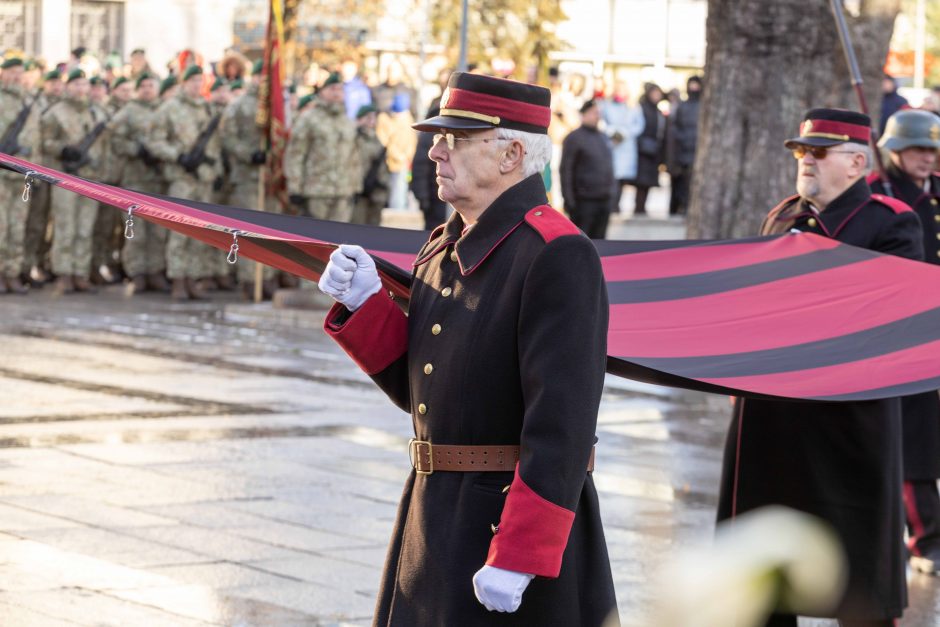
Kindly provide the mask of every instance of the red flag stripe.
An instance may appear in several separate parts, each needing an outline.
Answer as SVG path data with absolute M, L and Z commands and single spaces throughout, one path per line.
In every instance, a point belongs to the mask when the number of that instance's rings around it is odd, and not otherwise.
M 868 359 L 831 366 L 776 374 L 709 379 L 701 379 L 708 383 L 742 390 L 787 397 L 814 399 L 859 394 L 872 389 L 872 372 L 878 372 L 877 388 L 883 388 L 931 378 L 940 377 L 940 361 L 937 357 L 940 352 L 940 340 Z
M 838 247 L 838 242 L 829 238 L 814 236 L 784 237 L 771 241 L 695 246 L 624 255 L 606 256 L 601 259 L 606 281 L 625 281 L 658 279 L 724 270 L 759 263 L 789 258 L 807 253 Z
M 925 264 L 891 256 L 879 256 L 871 259 L 813 274 L 760 284 L 756 286 L 688 299 L 611 306 L 611 326 L 608 341 L 609 354 L 626 359 L 648 357 L 692 357 L 764 350 L 821 340 L 874 327 L 940 306 L 940 290 L 921 290 L 910 279 Z M 873 296 L 869 287 L 874 284 L 879 285 L 878 301 L 891 303 L 890 307 L 870 308 Z M 805 285 L 809 280 L 827 285 L 825 290 L 806 290 Z M 814 312 L 823 310 L 840 311 L 842 315 L 822 318 Z M 781 306 L 780 297 L 786 294 L 786 307 Z

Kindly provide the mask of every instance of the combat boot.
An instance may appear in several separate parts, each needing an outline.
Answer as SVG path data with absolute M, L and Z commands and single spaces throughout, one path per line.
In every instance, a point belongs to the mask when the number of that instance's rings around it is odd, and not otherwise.
M 23 283 L 19 277 L 15 275 L 11 277 L 6 277 L 6 286 L 9 292 L 13 294 L 23 295 L 27 294 L 29 290 L 28 286 Z
M 194 279 L 188 278 L 185 281 L 186 290 L 190 299 L 201 300 L 206 298 L 206 294 L 201 287 L 200 282 Z
M 147 278 L 143 275 L 135 275 L 127 285 L 126 292 L 128 296 L 146 291 L 147 287 Z
M 148 288 L 154 291 L 165 293 L 170 291 L 170 285 L 162 273 L 153 273 L 147 275 L 146 279 Z
M 71 276 L 67 275 L 61 275 L 56 279 L 54 293 L 58 295 L 74 293 L 75 289 Z
M 186 282 L 189 279 L 175 279 L 172 280 L 172 285 L 170 297 L 175 301 L 182 301 L 189 300 L 189 294 L 186 286 Z
M 97 293 L 97 288 L 86 278 L 75 274 L 72 278 L 75 291 L 82 292 L 93 293 Z
M 224 275 L 218 275 L 215 279 L 217 283 L 217 289 L 221 291 L 233 291 L 235 288 L 235 283 L 229 275 L 222 274 Z

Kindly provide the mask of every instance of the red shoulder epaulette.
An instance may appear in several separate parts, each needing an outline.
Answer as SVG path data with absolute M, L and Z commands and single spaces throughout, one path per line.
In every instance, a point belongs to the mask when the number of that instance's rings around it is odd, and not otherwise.
M 568 219 L 558 211 L 548 205 L 543 205 L 534 208 L 525 214 L 525 221 L 540 234 L 546 243 L 550 242 L 560 236 L 579 234 L 579 229 Z
M 880 173 L 877 171 L 872 171 L 866 178 L 866 182 L 870 185 L 876 182 L 881 182 L 882 179 Z
M 897 214 L 913 211 L 911 207 L 902 201 L 897 199 L 886 196 L 882 194 L 872 194 L 871 199 L 885 205 Z

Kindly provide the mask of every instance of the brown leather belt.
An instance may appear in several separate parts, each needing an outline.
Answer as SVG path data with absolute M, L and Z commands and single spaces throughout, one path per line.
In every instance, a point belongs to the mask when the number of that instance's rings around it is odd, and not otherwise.
M 409 443 L 408 451 L 411 464 L 417 474 L 429 475 L 436 471 L 457 472 L 513 472 L 520 457 L 520 445 L 442 445 L 420 440 L 412 439 Z M 595 450 L 593 446 L 587 468 L 587 472 L 594 471 Z

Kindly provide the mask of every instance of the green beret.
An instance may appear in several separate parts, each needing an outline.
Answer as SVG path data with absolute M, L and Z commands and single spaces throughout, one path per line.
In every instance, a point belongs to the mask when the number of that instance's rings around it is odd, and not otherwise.
M 203 70 L 200 66 L 196 65 L 192 65 L 185 70 L 183 74 L 182 80 L 185 81 L 195 75 L 203 75 Z
M 173 87 L 177 85 L 177 79 L 175 75 L 171 75 L 164 79 L 161 83 L 159 91 L 159 95 L 161 96 L 168 90 Z
M 86 75 L 84 71 L 78 68 L 76 68 L 69 72 L 66 83 L 69 83 L 75 80 L 80 79 L 86 78 Z
M 243 81 L 240 79 L 235 79 L 237 80 L 232 81 L 230 85 L 231 90 L 235 90 L 242 89 L 244 86 Z
M 370 105 L 364 105 L 359 108 L 356 115 L 357 119 L 361 118 L 371 113 L 377 112 L 377 109 L 373 105 L 369 104 Z
M 43 80 L 47 81 L 52 80 L 61 80 L 61 74 L 58 69 L 54 69 L 50 71 L 43 75 Z
M 259 74 L 262 72 L 264 64 L 264 58 L 255 61 L 252 67 L 252 74 Z
M 297 86 L 296 83 L 291 83 L 288 88 L 288 92 L 291 94 L 295 94 L 297 90 Z
M 112 86 L 112 88 L 116 88 L 124 84 L 129 82 L 128 78 L 123 76 L 119 76 L 121 77 L 116 78 Z
M 29 71 L 34 69 L 38 67 L 38 66 L 37 62 L 33 59 L 27 59 L 24 64 L 25 70 Z
M 342 80 L 338 72 L 332 72 L 324 82 L 322 87 L 326 87 L 338 83 L 342 83 Z
M 308 104 L 315 98 L 315 94 L 309 94 L 300 98 L 298 102 L 298 110 L 302 109 Z
M 99 85 L 104 83 L 103 79 L 98 75 L 94 75 L 96 76 L 92 76 L 89 80 L 90 85 Z
M 4 60 L 0 65 L 0 69 L 7 69 L 15 67 L 19 67 L 25 65 L 22 59 L 18 57 L 12 57 Z
M 210 92 L 213 92 L 222 87 L 226 86 L 226 82 L 218 76 L 210 88 Z
M 136 88 L 139 88 L 143 80 L 158 80 L 157 76 L 154 75 L 148 72 L 142 72 L 137 79 L 135 85 Z

